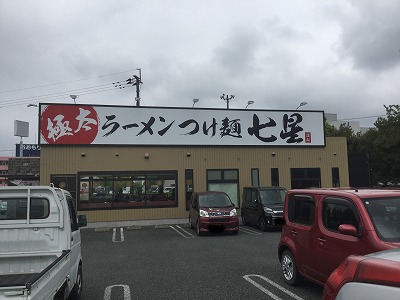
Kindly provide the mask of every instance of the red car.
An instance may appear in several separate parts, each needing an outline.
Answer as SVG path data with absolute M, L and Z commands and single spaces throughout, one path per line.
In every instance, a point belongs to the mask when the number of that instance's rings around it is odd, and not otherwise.
M 223 192 L 207 191 L 209 192 L 194 192 L 191 197 L 189 217 L 189 224 L 191 228 L 196 228 L 198 235 L 214 230 L 223 230 L 237 235 L 239 228 L 239 224 L 237 210 L 227 194 Z
M 399 248 L 379 252 L 364 256 L 359 256 L 351 255 L 331 274 L 325 285 L 323 295 L 323 300 L 366 299 L 400 299 L 400 248 Z
M 285 223 L 282 230 L 278 253 L 284 280 L 291 285 L 296 285 L 304 278 L 323 286 L 330 275 L 341 263 L 347 257 L 352 254 L 363 255 L 388 249 L 400 247 L 400 190 L 391 190 L 353 189 L 344 190 L 338 189 L 309 189 L 305 190 L 292 190 L 287 193 L 284 206 L 284 215 Z

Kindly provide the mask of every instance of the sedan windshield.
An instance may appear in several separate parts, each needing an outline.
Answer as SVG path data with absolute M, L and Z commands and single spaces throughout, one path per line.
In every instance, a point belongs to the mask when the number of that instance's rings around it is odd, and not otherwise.
M 202 207 L 214 208 L 227 207 L 232 206 L 232 203 L 228 196 L 223 194 L 210 194 L 208 195 L 200 195 L 199 198 L 199 206 Z
M 390 242 L 400 242 L 400 198 L 397 197 L 395 198 L 364 199 L 364 204 L 367 210 L 374 225 L 376 231 L 378 235 L 382 240 Z
M 261 190 L 260 193 L 261 201 L 263 205 L 276 205 L 283 204 L 285 199 L 286 191 L 281 189 L 275 189 L 277 190 L 272 189 L 270 190 Z

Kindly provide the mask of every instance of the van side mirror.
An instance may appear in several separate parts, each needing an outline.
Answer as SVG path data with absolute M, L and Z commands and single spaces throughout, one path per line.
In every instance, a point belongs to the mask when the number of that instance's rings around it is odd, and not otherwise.
M 350 224 L 340 224 L 338 228 L 339 233 L 352 236 L 357 237 L 359 236 L 358 231 L 356 227 Z
M 86 227 L 87 225 L 87 219 L 86 215 L 79 215 L 78 218 L 78 223 L 79 227 Z

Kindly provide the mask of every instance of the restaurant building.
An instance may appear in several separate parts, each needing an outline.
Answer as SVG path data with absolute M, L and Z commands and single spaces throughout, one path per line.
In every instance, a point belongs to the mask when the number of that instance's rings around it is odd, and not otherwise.
M 246 186 L 282 186 L 288 189 L 310 187 L 336 187 L 349 185 L 346 137 L 326 138 L 324 132 L 324 111 L 250 110 L 123 106 L 47 104 L 40 104 L 40 142 L 41 146 L 40 175 L 41 184 L 51 184 L 69 190 L 75 198 L 78 211 L 86 213 L 89 222 L 126 221 L 188 218 L 189 199 L 192 191 L 218 190 L 227 192 L 238 209 L 241 204 L 241 189 Z

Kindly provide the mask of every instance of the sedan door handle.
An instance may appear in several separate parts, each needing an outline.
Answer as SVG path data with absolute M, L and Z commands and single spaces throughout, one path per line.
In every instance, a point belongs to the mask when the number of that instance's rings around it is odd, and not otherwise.
M 293 236 L 297 235 L 297 231 L 295 230 L 291 230 L 292 235 L 295 235 Z
M 321 244 L 325 243 L 326 241 L 326 240 L 322 238 L 318 238 L 318 240 L 320 243 Z

